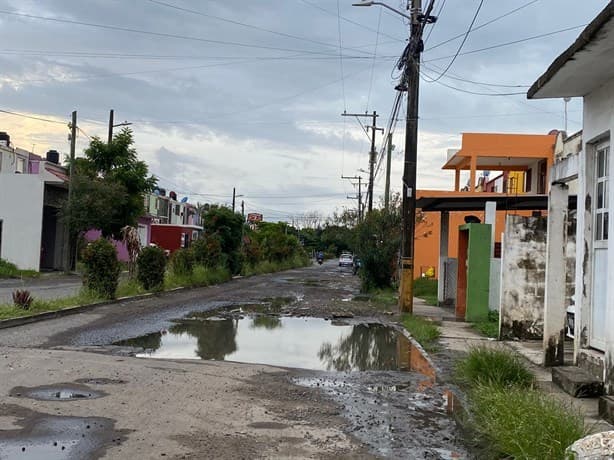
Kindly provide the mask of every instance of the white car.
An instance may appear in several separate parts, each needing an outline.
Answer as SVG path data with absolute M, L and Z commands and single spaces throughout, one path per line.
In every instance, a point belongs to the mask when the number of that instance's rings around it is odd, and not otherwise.
M 339 259 L 339 266 L 342 267 L 352 267 L 353 265 L 353 256 L 350 254 L 345 253 L 341 255 Z

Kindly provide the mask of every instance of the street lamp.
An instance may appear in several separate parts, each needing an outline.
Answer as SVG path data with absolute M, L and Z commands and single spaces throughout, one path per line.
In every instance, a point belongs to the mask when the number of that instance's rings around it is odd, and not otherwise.
M 407 91 L 408 95 L 406 123 L 406 132 L 403 176 L 402 215 L 401 274 L 401 280 L 399 300 L 399 308 L 401 312 L 413 313 L 414 248 L 416 203 L 416 178 L 419 94 L 420 56 L 423 50 L 422 36 L 425 24 L 435 22 L 437 18 L 430 16 L 435 0 L 430 1 L 425 15 L 422 14 L 422 0 L 412 0 L 411 16 L 378 1 L 364 1 L 353 6 L 366 6 L 379 5 L 411 20 L 410 40 L 404 53 L 405 67 L 401 83 L 396 88 L 400 91 Z

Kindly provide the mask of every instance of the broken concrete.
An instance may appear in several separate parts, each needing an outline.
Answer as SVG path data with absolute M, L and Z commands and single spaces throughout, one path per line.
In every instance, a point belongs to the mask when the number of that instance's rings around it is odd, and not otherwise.
M 602 381 L 596 379 L 586 371 L 576 366 L 564 366 L 562 367 L 556 367 L 552 368 L 552 381 L 563 389 L 567 393 L 577 398 L 585 398 L 596 397 L 602 395 L 604 390 Z

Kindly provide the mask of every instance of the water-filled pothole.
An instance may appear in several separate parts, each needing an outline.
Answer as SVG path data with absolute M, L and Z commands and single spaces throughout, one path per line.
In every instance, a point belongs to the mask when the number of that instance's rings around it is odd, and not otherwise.
M 250 315 L 235 317 L 222 317 L 218 313 L 215 317 L 180 320 L 167 330 L 119 342 L 115 345 L 138 347 L 146 350 L 136 356 L 150 358 L 221 360 L 316 370 L 341 371 L 345 372 L 373 370 L 408 370 L 410 342 L 394 328 L 380 324 L 335 325 L 325 319 L 305 317 L 289 317 L 269 315 Z
M 106 393 L 92 389 L 85 385 L 69 383 L 59 384 L 32 387 L 16 387 L 11 390 L 9 395 L 15 397 L 24 397 L 38 400 L 55 401 L 66 401 L 86 399 L 94 399 L 102 397 L 106 395 Z

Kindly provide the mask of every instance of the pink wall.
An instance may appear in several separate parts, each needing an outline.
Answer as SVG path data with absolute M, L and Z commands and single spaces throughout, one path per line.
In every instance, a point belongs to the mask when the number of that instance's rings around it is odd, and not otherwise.
M 129 261 L 128 253 L 125 245 L 122 241 L 112 240 L 112 242 L 116 248 L 118 256 L 118 260 L 125 262 Z M 87 232 L 84 237 L 88 242 L 95 241 L 101 237 L 101 231 L 92 229 Z

